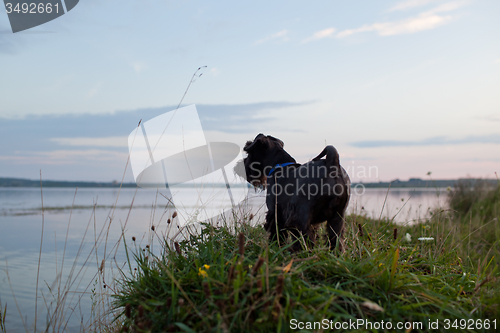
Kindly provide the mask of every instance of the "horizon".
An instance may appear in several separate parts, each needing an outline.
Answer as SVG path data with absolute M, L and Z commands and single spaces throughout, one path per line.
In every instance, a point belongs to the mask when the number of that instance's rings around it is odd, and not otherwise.
M 473 178 L 469 177 L 451 178 L 428 178 L 428 179 L 416 177 L 411 177 L 407 179 L 403 179 L 397 178 L 389 180 L 383 180 L 364 182 L 363 180 L 352 182 L 352 184 L 361 183 L 382 183 L 405 182 L 419 181 L 428 182 L 447 181 L 470 180 L 498 181 L 500 181 L 498 177 L 496 178 Z M 53 179 L 46 179 L 42 178 L 42 182 L 57 182 L 80 183 L 88 183 L 111 184 L 125 184 L 123 185 L 137 184 L 133 181 L 129 182 L 121 182 L 116 180 L 106 181 L 84 180 L 75 180 Z M 0 177 L 0 180 L 18 180 L 34 182 L 39 182 L 41 179 L 35 179 L 12 177 Z M 216 184 L 224 185 L 227 183 L 221 182 Z M 185 184 L 187 187 L 192 185 Z M 182 186 L 184 184 L 179 184 Z

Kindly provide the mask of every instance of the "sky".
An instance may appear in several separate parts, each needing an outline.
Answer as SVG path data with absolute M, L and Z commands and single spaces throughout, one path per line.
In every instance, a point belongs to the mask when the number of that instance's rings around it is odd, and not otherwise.
M 207 140 L 234 142 L 241 146 L 261 132 L 284 140 L 286 150 L 303 164 L 317 155 L 326 144 L 334 145 L 340 153 L 341 163 L 354 181 L 384 181 L 414 178 L 450 179 L 464 177 L 494 178 L 500 168 L 500 2 L 496 0 L 307 1 L 196 1 L 82 0 L 70 12 L 46 24 L 13 35 L 6 12 L 0 12 L 0 177 L 39 179 L 41 170 L 44 180 L 134 181 L 128 162 L 127 138 L 141 119 L 145 121 L 177 108 L 196 69 L 205 66 L 187 92 L 181 105 L 196 105 Z

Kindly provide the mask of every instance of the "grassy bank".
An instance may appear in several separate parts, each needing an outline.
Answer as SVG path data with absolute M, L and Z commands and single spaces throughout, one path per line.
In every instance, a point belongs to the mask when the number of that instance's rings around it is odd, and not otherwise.
M 410 226 L 397 226 L 386 220 L 376 220 L 360 215 L 349 216 L 346 220 L 346 251 L 342 253 L 329 251 L 321 239 L 317 246 L 300 253 L 290 253 L 288 245 L 269 244 L 261 226 L 252 226 L 246 221 L 239 221 L 234 228 L 206 226 L 202 233 L 176 244 L 162 243 L 163 251 L 158 257 L 149 251 L 150 246 L 141 249 L 132 245 L 133 241 L 127 239 L 127 247 L 130 251 L 129 273 L 120 281 L 114 304 L 117 315 L 115 323 L 122 331 L 151 332 L 287 332 L 299 326 L 299 322 L 317 322 L 327 319 L 330 327 L 359 319 L 371 322 L 350 330 L 363 332 L 384 322 L 378 331 L 394 331 L 398 322 L 413 326 L 413 331 L 429 331 L 429 323 L 440 323 L 436 331 L 457 328 L 461 331 L 495 331 L 494 325 L 499 328 L 500 309 L 499 263 L 500 253 L 500 189 L 476 188 L 472 190 L 465 183 L 450 193 L 450 210 L 434 212 L 426 223 Z M 304 331 L 321 331 L 317 326 Z M 387 329 L 389 321 L 393 329 Z

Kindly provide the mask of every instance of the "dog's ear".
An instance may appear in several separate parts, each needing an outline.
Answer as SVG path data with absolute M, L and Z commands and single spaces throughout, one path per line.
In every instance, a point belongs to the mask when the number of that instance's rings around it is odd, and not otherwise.
M 264 134 L 260 133 L 260 134 L 256 136 L 253 142 L 251 141 L 247 141 L 243 150 L 247 152 L 256 146 L 260 146 L 266 138 L 266 137 Z
M 280 148 L 284 148 L 284 143 L 283 141 L 272 136 L 268 135 L 267 137 L 272 140 L 279 144 L 282 147 Z
M 238 160 L 233 169 L 234 174 L 240 177 L 245 180 L 247 180 L 247 176 L 246 174 L 244 162 L 243 160 Z

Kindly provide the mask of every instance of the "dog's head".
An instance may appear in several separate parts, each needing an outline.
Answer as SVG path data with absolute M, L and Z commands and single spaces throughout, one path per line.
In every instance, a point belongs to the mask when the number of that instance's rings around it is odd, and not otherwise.
M 253 141 L 248 141 L 245 145 L 243 149 L 247 154 L 247 157 L 243 159 L 243 163 L 247 181 L 255 187 L 264 187 L 267 179 L 266 175 L 275 164 L 274 160 L 277 155 L 278 157 L 283 150 L 284 145 L 283 141 L 271 136 L 267 136 L 263 134 L 258 134 Z

